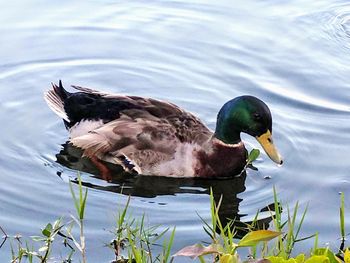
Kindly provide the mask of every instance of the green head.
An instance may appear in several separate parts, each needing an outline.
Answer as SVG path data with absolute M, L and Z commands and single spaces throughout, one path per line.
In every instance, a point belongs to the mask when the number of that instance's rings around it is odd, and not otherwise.
M 253 96 L 240 96 L 225 103 L 219 112 L 217 119 L 215 134 L 215 137 L 227 144 L 234 144 L 241 141 L 240 134 L 242 132 L 246 133 L 256 138 L 262 146 L 270 158 L 275 162 L 279 164 L 283 162 L 273 143 L 272 136 L 272 120 L 271 113 L 268 107 L 264 102 Z

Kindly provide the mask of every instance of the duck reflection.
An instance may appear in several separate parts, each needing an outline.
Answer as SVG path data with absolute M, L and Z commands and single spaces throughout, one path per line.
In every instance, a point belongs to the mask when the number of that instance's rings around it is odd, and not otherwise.
M 245 186 L 246 172 L 242 173 L 240 176 L 231 178 L 221 179 L 185 178 L 177 178 L 154 176 L 150 176 L 134 175 L 124 172 L 122 168 L 118 166 L 107 163 L 105 164 L 110 170 L 113 175 L 109 185 L 100 185 L 85 181 L 82 182 L 84 186 L 100 190 L 124 194 L 134 196 L 152 198 L 161 195 L 172 195 L 185 193 L 190 194 L 210 194 L 210 189 L 213 189 L 213 196 L 216 203 L 222 198 L 219 212 L 219 216 L 222 223 L 226 225 L 230 220 L 234 220 L 234 226 L 237 232 L 237 237 L 242 237 L 247 231 L 247 225 L 251 225 L 252 221 L 240 221 L 246 214 L 239 214 L 239 205 L 242 200 L 238 195 L 246 190 Z M 98 170 L 92 162 L 87 158 L 82 157 L 82 151 L 68 143 L 65 143 L 62 150 L 56 156 L 57 162 L 71 169 L 82 171 L 92 174 L 92 177 L 103 180 Z M 255 225 L 256 229 L 267 229 L 272 219 L 271 215 L 266 217 L 258 219 Z M 270 205 L 259 210 L 262 211 L 268 211 L 273 209 L 274 205 Z

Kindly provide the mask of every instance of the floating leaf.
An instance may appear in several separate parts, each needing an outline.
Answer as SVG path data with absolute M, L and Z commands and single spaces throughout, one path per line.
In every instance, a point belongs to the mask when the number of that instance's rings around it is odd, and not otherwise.
M 282 232 L 278 232 L 269 230 L 257 230 L 259 231 L 254 231 L 250 232 L 243 237 L 238 244 L 238 246 L 242 247 L 251 246 L 256 246 L 259 242 L 264 241 L 268 241 L 282 234 Z
M 194 244 L 196 245 L 188 246 L 183 248 L 172 256 L 184 256 L 191 257 L 192 259 L 208 254 L 219 253 L 223 250 L 221 246 L 220 245 L 212 244 L 206 247 L 199 244 Z
M 258 149 L 252 149 L 249 154 L 248 161 L 251 162 L 255 161 L 259 156 L 260 154 L 260 150 Z

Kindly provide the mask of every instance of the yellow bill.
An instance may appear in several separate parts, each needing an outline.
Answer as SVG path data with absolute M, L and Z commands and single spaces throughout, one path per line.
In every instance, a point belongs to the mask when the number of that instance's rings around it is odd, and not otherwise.
M 282 158 L 278 152 L 274 144 L 273 145 L 272 135 L 270 131 L 268 129 L 268 131 L 260 136 L 256 137 L 257 141 L 260 143 L 264 150 L 267 154 L 271 160 L 278 164 L 282 164 L 283 162 Z

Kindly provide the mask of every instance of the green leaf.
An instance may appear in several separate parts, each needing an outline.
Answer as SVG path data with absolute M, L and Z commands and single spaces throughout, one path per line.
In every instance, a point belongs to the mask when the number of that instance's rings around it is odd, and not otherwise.
M 286 259 L 280 256 L 275 256 L 267 257 L 268 261 L 269 259 L 271 263 L 303 263 L 304 261 L 305 255 L 303 254 L 301 254 L 296 257 L 297 258 L 292 258 Z
M 344 216 L 345 210 L 344 212 L 345 208 L 344 199 L 344 194 L 342 191 L 341 195 L 341 199 L 340 214 L 340 227 L 341 235 L 342 239 L 345 239 L 345 214 Z
M 272 263 L 269 259 L 265 258 L 261 259 L 251 259 L 248 261 L 246 262 L 249 263 Z
M 49 222 L 43 230 L 42 229 L 42 234 L 47 237 L 49 237 L 51 235 L 52 229 L 52 224 L 50 223 Z
M 347 248 L 344 253 L 344 262 L 346 263 L 350 263 L 350 252 L 348 248 Z
M 239 262 L 238 257 L 235 253 L 235 255 L 227 254 L 222 254 L 224 255 L 220 256 L 220 258 L 219 262 L 222 263 L 237 263 Z
M 168 262 L 169 256 L 170 258 L 171 249 L 174 240 L 176 227 L 174 227 L 169 240 L 167 244 L 165 242 L 164 245 L 164 249 L 166 253 L 165 252 L 164 258 L 164 262 Z
M 254 161 L 258 158 L 260 154 L 260 150 L 258 149 L 252 149 L 249 154 L 248 161 L 248 162 L 252 162 Z
M 268 241 L 282 234 L 282 232 L 278 232 L 269 230 L 257 230 L 259 231 L 254 231 L 250 232 L 247 234 L 239 241 L 238 246 L 243 247 L 249 247 L 256 246 L 259 242 L 264 241 Z
M 32 240 L 37 242 L 41 241 L 39 242 L 44 241 L 47 239 L 41 236 L 31 236 Z
M 303 254 L 299 254 L 295 259 L 297 263 L 303 263 L 305 260 L 305 255 Z
M 274 256 L 267 257 L 268 261 L 269 259 L 271 263 L 284 263 L 287 261 L 282 257 L 275 256 Z
M 84 195 L 83 199 L 81 200 L 80 201 L 80 212 L 79 217 L 81 220 L 84 219 L 84 215 L 86 204 L 87 197 L 88 191 L 88 189 L 86 189 Z M 80 184 L 79 187 L 82 187 Z
M 325 256 L 328 258 L 330 263 L 337 263 L 341 262 L 334 254 L 334 253 L 327 248 L 319 248 L 314 251 L 314 255 Z
M 321 256 L 315 255 L 311 257 L 304 262 L 307 263 L 330 263 L 330 261 L 328 257 L 323 255 Z

